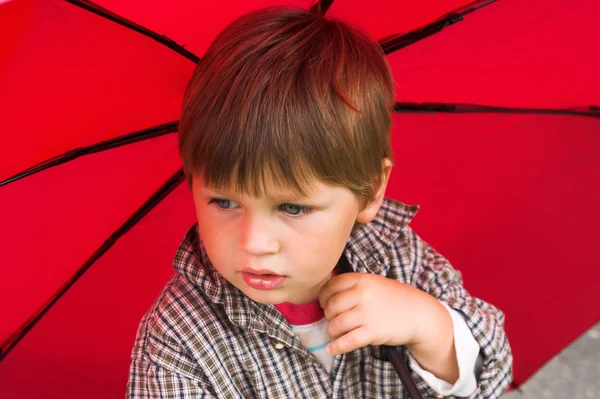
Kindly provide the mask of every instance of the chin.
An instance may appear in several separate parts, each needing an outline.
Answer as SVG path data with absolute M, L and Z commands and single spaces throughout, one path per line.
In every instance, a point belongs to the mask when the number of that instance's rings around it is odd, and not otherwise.
M 245 295 L 254 301 L 259 303 L 271 305 L 279 304 L 288 301 L 288 295 L 281 290 L 273 289 L 275 290 L 258 290 L 246 287 L 242 291 Z

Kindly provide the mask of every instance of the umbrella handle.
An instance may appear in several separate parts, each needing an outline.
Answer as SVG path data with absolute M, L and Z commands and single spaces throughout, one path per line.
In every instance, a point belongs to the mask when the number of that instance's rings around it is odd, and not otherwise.
M 384 345 L 383 347 L 386 355 L 391 362 L 398 375 L 409 395 L 410 399 L 423 399 L 414 381 L 411 376 L 406 364 L 403 359 L 399 351 L 395 347 Z

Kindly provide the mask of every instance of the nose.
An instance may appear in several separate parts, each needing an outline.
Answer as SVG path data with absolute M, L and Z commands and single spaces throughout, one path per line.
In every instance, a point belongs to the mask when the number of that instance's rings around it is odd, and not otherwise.
M 279 244 L 276 238 L 272 227 L 261 217 L 254 215 L 246 215 L 241 224 L 242 232 L 240 242 L 240 248 L 249 255 L 257 256 L 276 253 L 279 249 Z

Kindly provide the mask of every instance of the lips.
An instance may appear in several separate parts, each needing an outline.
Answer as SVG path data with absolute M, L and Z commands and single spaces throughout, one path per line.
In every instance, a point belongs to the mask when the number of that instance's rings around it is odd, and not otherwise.
M 249 267 L 242 269 L 242 272 L 248 273 L 256 275 L 265 275 L 282 276 L 268 269 L 256 269 Z
M 241 270 L 242 276 L 247 285 L 255 289 L 260 290 L 271 290 L 276 288 L 280 286 L 284 283 L 287 278 L 286 276 L 280 275 L 270 270 L 266 269 L 261 269 L 245 268 Z

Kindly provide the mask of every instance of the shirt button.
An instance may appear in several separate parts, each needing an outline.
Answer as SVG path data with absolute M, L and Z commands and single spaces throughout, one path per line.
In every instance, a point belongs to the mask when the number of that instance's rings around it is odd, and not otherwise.
M 280 350 L 284 348 L 284 344 L 280 342 L 278 342 L 275 344 L 275 348 L 278 350 Z

